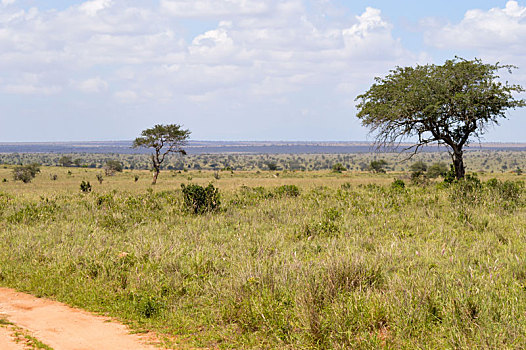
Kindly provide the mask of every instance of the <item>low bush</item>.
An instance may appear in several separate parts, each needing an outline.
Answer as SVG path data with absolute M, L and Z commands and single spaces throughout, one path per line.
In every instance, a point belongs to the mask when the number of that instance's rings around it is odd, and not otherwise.
M 300 191 L 298 187 L 295 185 L 284 185 L 277 187 L 275 190 L 276 195 L 283 197 L 297 197 L 300 195 Z
M 80 185 L 80 189 L 83 193 L 87 193 L 91 192 L 92 188 L 90 183 L 83 180 Z
M 401 190 L 405 188 L 405 182 L 403 180 L 399 179 L 395 179 L 391 184 L 391 188 L 397 190 Z
M 347 170 L 344 165 L 340 163 L 337 163 L 332 166 L 332 172 L 338 173 L 342 173 L 343 171 L 347 171 Z
M 25 183 L 29 183 L 35 177 L 37 173 L 40 173 L 40 169 L 39 164 L 29 164 L 31 165 L 19 166 L 15 167 L 13 171 L 13 176 L 15 181 L 19 180 Z
M 218 189 L 211 184 L 206 187 L 194 184 L 185 185 L 181 184 L 184 200 L 184 204 L 186 209 L 191 212 L 195 214 L 200 214 L 207 212 L 218 210 L 220 206 L 220 195 Z

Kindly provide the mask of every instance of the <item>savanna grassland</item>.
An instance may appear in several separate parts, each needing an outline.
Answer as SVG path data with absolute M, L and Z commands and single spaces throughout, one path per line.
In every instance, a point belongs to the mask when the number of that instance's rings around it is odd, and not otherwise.
M 100 169 L 45 167 L 31 183 L 13 182 L 11 164 L 0 167 L 0 210 L 0 284 L 117 317 L 138 330 L 154 330 L 165 337 L 167 346 L 246 349 L 413 349 L 476 348 L 520 349 L 526 347 L 526 192 L 522 182 L 526 176 L 505 172 L 479 174 L 479 179 L 445 185 L 441 178 L 413 185 L 405 172 L 374 174 L 366 172 L 294 171 L 162 171 L 157 185 L 152 187 L 148 170 L 126 170 L 97 182 Z M 220 190 L 220 210 L 197 215 L 187 211 L 180 184 L 211 184 Z M 92 192 L 80 192 L 80 181 L 90 181 Z M 392 185 L 394 178 L 404 179 L 406 187 Z

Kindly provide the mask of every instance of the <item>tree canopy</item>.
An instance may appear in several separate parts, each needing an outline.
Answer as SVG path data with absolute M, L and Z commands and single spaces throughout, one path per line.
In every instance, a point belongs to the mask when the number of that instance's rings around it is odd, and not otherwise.
M 162 164 L 166 156 L 171 153 L 178 153 L 182 155 L 186 155 L 184 148 L 191 133 L 188 129 L 182 129 L 180 125 L 175 124 L 163 125 L 158 124 L 153 127 L 142 131 L 141 136 L 135 139 L 132 147 L 136 148 L 138 147 L 153 148 L 154 153 L 151 156 L 152 164 L 154 173 L 153 178 L 153 184 L 156 183 Z
M 374 133 L 378 146 L 393 146 L 406 140 L 411 141 L 416 140 L 410 148 L 416 153 L 421 147 L 431 143 L 445 145 L 452 158 L 456 179 L 464 177 L 463 148 L 474 139 L 479 139 L 487 130 L 489 126 L 498 125 L 499 119 L 506 118 L 507 109 L 526 106 L 524 99 L 515 99 L 514 94 L 524 91 L 520 85 L 515 85 L 500 81 L 498 71 L 504 68 L 510 72 L 516 67 L 511 65 L 487 64 L 478 59 L 470 60 L 456 58 L 447 61 L 442 65 L 419 65 L 415 67 L 397 67 L 384 78 L 375 78 L 375 82 L 368 91 L 357 97 L 358 119 Z

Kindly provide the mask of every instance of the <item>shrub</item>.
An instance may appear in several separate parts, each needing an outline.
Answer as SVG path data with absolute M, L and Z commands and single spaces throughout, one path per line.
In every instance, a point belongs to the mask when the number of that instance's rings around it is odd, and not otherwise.
M 445 173 L 444 176 L 444 182 L 450 184 L 456 181 L 456 174 L 453 165 L 450 165 L 450 170 Z
M 13 173 L 14 181 L 19 180 L 25 183 L 29 183 L 36 175 L 36 174 L 40 172 L 39 164 L 29 164 L 31 165 L 22 166 L 18 166 L 14 168 Z
M 218 189 L 211 184 L 205 187 L 199 185 L 191 184 L 187 185 L 181 184 L 184 200 L 185 207 L 191 212 L 195 214 L 201 214 L 205 212 L 214 211 L 219 209 L 220 203 L 220 195 Z
M 89 182 L 83 181 L 82 181 L 80 185 L 80 190 L 85 193 L 91 192 L 91 184 Z
M 112 176 L 117 172 L 122 172 L 123 170 L 123 168 L 122 163 L 116 160 L 107 160 L 104 166 L 104 168 L 106 176 Z
M 273 162 L 267 161 L 269 162 L 265 162 L 265 164 L 268 168 L 268 170 L 273 171 L 279 170 L 278 169 L 277 163 Z
M 303 235 L 307 237 L 323 235 L 328 236 L 340 233 L 340 224 L 342 213 L 338 209 L 334 208 L 330 208 L 325 210 L 320 220 L 316 220 L 311 223 L 306 225 L 304 229 Z
M 97 174 L 96 177 L 100 185 L 101 184 L 103 183 L 103 175 L 101 174 Z
M 347 171 L 347 169 L 341 163 L 337 163 L 332 166 L 332 172 L 339 173 L 344 172 L 342 171 Z
M 135 175 L 134 178 L 134 182 L 138 182 L 139 179 L 139 175 Z
M 400 190 L 405 188 L 405 182 L 403 180 L 399 179 L 395 179 L 391 184 L 391 188 L 396 190 Z
M 59 164 L 64 167 L 68 167 L 72 165 L 73 161 L 71 156 L 62 156 L 58 161 Z
M 415 163 L 411 164 L 410 169 L 411 172 L 414 173 L 418 172 L 423 173 L 427 171 L 427 165 L 425 162 L 421 161 L 416 161 Z
M 372 171 L 376 173 L 386 173 L 385 167 L 386 167 L 388 163 L 383 159 L 379 159 L 381 160 L 375 160 L 370 162 L 369 169 Z
M 348 190 L 352 188 L 352 187 L 351 183 L 343 183 L 341 186 L 342 189 L 344 190 Z
M 300 194 L 299 188 L 295 185 L 283 185 L 281 186 L 280 186 L 275 189 L 275 193 L 279 196 L 298 197 Z
M 453 186 L 450 196 L 452 202 L 458 204 L 466 204 L 473 205 L 480 204 L 483 194 L 481 181 L 475 176 L 467 174 L 463 179 L 453 181 L 451 186 Z
M 520 181 L 515 182 L 511 181 L 506 181 L 502 182 L 496 179 L 497 178 L 493 178 L 488 180 L 485 184 L 486 187 L 493 191 L 494 197 L 506 202 L 510 202 L 503 206 L 507 208 L 516 204 L 520 202 L 522 192 L 524 187 L 524 183 Z
M 441 162 L 437 162 L 439 163 L 434 163 L 430 166 L 428 167 L 427 172 L 427 177 L 430 178 L 436 178 L 440 176 L 445 176 L 448 172 L 448 168 L 446 164 Z
M 411 173 L 411 180 L 413 184 L 425 184 L 427 179 L 426 180 L 426 175 L 424 172 L 420 171 L 416 171 Z

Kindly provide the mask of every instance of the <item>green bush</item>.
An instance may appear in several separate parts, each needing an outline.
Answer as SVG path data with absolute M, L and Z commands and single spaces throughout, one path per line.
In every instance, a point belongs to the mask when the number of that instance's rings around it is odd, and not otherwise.
M 386 169 L 384 168 L 389 164 L 383 159 L 379 159 L 381 160 L 375 160 L 370 162 L 369 169 L 372 171 L 376 173 L 386 173 Z
M 276 195 L 281 196 L 294 197 L 298 197 L 300 194 L 299 188 L 295 185 L 284 185 L 277 187 L 275 190 Z
M 452 203 L 474 205 L 480 204 L 480 203 L 483 198 L 483 189 L 481 181 L 475 176 L 467 174 L 465 177 L 459 180 L 455 180 L 451 183 L 452 189 L 450 196 Z
M 450 184 L 456 181 L 456 175 L 455 170 L 453 165 L 450 165 L 450 170 L 445 173 L 444 176 L 444 182 Z
M 85 193 L 91 192 L 91 190 L 92 188 L 90 183 L 85 181 L 82 181 L 80 185 L 80 190 Z
M 437 162 L 428 167 L 427 172 L 427 177 L 430 178 L 436 178 L 440 176 L 445 176 L 448 172 L 448 168 L 446 164 L 441 162 Z
M 216 211 L 220 206 L 220 195 L 218 189 L 211 184 L 205 187 L 199 185 L 191 184 L 187 185 L 181 184 L 184 200 L 184 202 L 186 209 L 195 214 L 201 214 L 205 212 Z
M 36 175 L 36 174 L 40 172 L 39 164 L 29 164 L 31 165 L 19 166 L 15 167 L 13 171 L 13 176 L 15 181 L 19 180 L 25 183 L 29 183 Z
M 427 164 L 423 161 L 416 161 L 415 163 L 411 164 L 410 169 L 411 172 L 413 173 L 417 173 L 417 172 L 421 173 L 425 173 L 427 170 Z
M 332 166 L 332 172 L 339 173 L 344 172 L 342 171 L 347 171 L 347 170 L 342 163 L 337 163 Z
M 123 171 L 123 167 L 121 162 L 117 160 L 115 160 L 109 159 L 111 160 L 107 160 L 103 168 L 104 168 L 106 176 L 112 176 L 117 172 L 121 172 Z
M 400 190 L 405 188 L 405 184 L 403 180 L 399 179 L 395 179 L 391 184 L 391 188 L 394 189 Z
M 495 178 L 491 178 L 484 184 L 491 192 L 493 194 L 493 198 L 502 202 L 501 204 L 507 209 L 513 208 L 521 202 L 521 198 L 524 186 L 524 183 L 521 181 L 512 182 L 514 181 L 500 181 Z
M 303 231 L 303 236 L 307 237 L 324 235 L 325 236 L 329 236 L 334 235 L 339 233 L 341 228 L 341 223 L 342 213 L 338 209 L 334 208 L 329 208 L 324 211 L 322 216 L 320 220 L 316 220 L 306 225 Z

